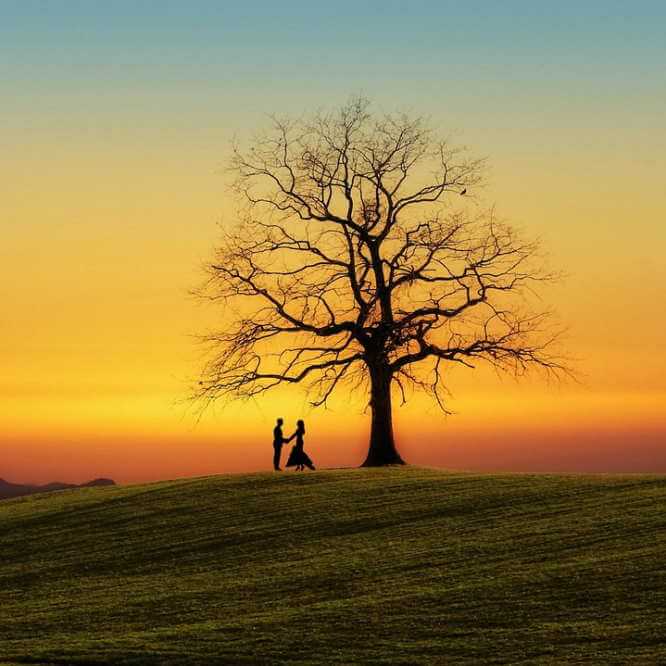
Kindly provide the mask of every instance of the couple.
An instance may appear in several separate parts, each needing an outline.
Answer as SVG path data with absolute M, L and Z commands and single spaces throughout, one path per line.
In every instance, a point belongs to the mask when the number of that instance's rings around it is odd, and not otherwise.
M 303 420 L 297 420 L 297 428 L 294 434 L 286 440 L 283 436 L 282 430 L 283 418 L 278 418 L 274 433 L 273 443 L 274 451 L 273 466 L 276 471 L 280 471 L 280 460 L 282 445 L 289 442 L 295 437 L 296 442 L 291 451 L 286 464 L 287 467 L 295 466 L 297 471 L 303 471 L 305 466 L 312 470 L 316 470 L 309 456 L 304 452 L 303 447 L 304 446 L 303 437 L 305 433 L 305 428 Z

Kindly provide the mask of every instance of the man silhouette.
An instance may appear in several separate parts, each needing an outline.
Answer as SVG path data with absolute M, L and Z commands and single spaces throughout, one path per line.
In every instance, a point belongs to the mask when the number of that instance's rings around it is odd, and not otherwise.
M 273 465 L 275 471 L 281 471 L 280 464 L 280 460 L 282 445 L 289 440 L 284 439 L 282 431 L 283 419 L 278 417 L 277 424 L 273 431 L 273 446 L 274 450 Z

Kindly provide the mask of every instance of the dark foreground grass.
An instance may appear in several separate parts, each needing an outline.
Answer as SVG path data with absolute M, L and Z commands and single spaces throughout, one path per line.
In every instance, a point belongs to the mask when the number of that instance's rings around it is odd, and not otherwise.
M 474 475 L 408 468 L 210 477 L 131 487 L 77 490 L 0 502 L 0 663 L 81 664 L 267 664 L 287 662 L 321 664 L 508 663 L 666 663 L 666 477 L 605 477 Z

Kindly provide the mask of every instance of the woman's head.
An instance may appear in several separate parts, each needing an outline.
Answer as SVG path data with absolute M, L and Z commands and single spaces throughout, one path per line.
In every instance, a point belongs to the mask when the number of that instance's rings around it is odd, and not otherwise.
M 304 433 L 305 432 L 305 428 L 304 421 L 299 419 L 297 422 L 297 428 L 299 431 Z

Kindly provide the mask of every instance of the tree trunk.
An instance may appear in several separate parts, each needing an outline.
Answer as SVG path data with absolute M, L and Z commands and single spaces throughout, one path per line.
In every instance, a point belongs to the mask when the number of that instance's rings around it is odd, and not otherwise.
M 389 465 L 405 464 L 396 449 L 394 440 L 392 420 L 391 387 L 392 377 L 390 371 L 383 365 L 376 367 L 370 367 L 371 389 L 371 396 L 370 403 L 372 415 L 370 441 L 368 453 L 362 467 L 371 467 Z

